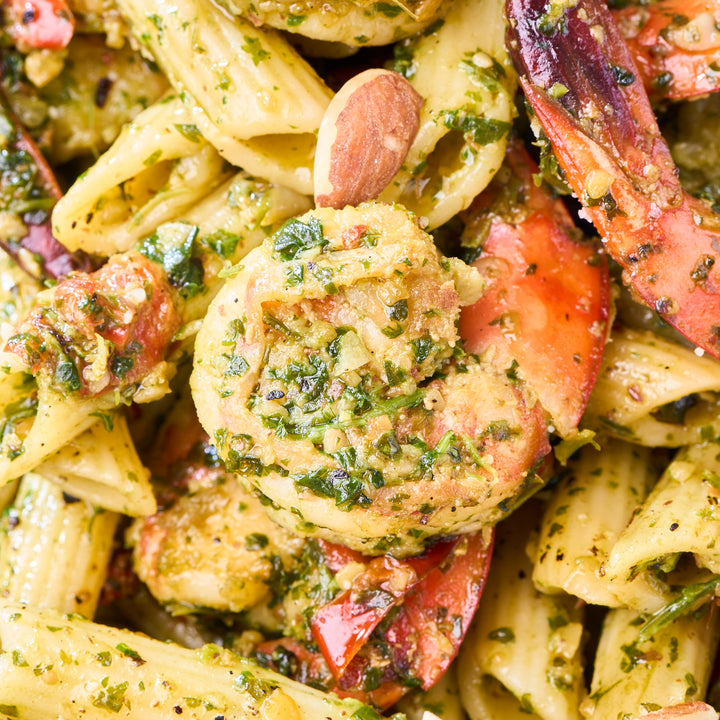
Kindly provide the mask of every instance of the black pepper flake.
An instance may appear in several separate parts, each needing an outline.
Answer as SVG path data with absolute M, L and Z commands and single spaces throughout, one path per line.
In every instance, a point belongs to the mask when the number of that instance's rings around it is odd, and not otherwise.
M 177 705 L 173 707 L 174 712 L 177 714 L 182 714 L 183 710 L 182 710 L 181 706 Z
M 618 85 L 623 86 L 628 86 L 634 83 L 635 79 L 633 73 L 621 66 L 611 65 L 610 68 L 614 78 Z
M 673 532 L 678 529 L 679 525 L 677 522 L 675 522 L 671 524 L 669 529 Z
M 266 400 L 273 400 L 282 398 L 286 395 L 282 390 L 274 389 L 269 392 L 266 396 Z
M 37 19 L 37 12 L 35 7 L 30 4 L 26 4 L 22 17 L 22 23 L 25 25 L 29 24 L 33 22 Z
M 65 504 L 72 504 L 76 503 L 80 501 L 79 498 L 76 497 L 64 491 L 63 490 L 62 497 L 63 495 L 63 500 Z
M 348 472 L 344 470 L 340 469 L 334 469 L 328 474 L 328 479 L 333 486 L 337 482 L 347 480 L 350 476 Z
M 113 82 L 109 77 L 103 77 L 98 82 L 95 97 L 95 105 L 99 108 L 103 108 L 107 101 Z

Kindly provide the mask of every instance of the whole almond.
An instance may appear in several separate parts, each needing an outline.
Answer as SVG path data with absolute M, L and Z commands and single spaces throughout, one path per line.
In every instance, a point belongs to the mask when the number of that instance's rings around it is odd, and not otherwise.
M 400 169 L 419 127 L 419 115 L 424 99 L 400 74 L 380 69 L 371 69 L 356 75 L 343 86 L 328 106 L 319 129 L 314 171 L 314 192 L 316 205 L 340 208 L 376 198 Z

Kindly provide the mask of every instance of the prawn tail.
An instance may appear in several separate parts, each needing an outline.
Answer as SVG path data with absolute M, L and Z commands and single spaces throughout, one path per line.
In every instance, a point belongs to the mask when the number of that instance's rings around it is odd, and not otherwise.
M 492 348 L 494 362 L 511 369 L 511 376 L 521 376 L 533 389 L 556 429 L 563 436 L 571 435 L 579 421 L 595 381 L 602 355 L 609 315 L 608 267 L 596 244 L 584 238 L 573 222 L 562 201 L 534 182 L 538 169 L 522 145 L 513 139 L 509 146 L 504 167 L 485 193 L 477 198 L 466 214 L 467 220 L 462 240 L 466 247 L 479 247 L 480 251 L 472 263 L 486 280 L 487 288 L 482 300 L 462 309 L 459 329 L 469 352 L 483 354 Z
M 679 100 L 720 90 L 720 2 L 716 0 L 661 0 L 652 4 L 640 6 L 633 4 L 613 10 L 613 15 L 634 58 L 648 93 L 656 97 Z
M 547 6 L 543 0 L 508 0 L 506 10 L 510 22 L 508 41 L 533 116 L 551 144 L 566 181 L 582 204 L 584 216 L 595 224 L 610 255 L 625 269 L 625 279 L 640 297 L 664 319 L 701 348 L 715 355 L 720 354 L 720 284 L 716 276 L 720 257 L 715 240 L 720 224 L 719 217 L 684 192 L 668 147 L 662 137 L 636 65 L 609 10 L 601 0 L 581 0 L 571 5 Z
M 605 3 L 600 0 L 579 0 L 575 5 L 565 4 L 556 16 L 543 0 L 508 0 L 506 7 L 510 21 L 508 43 L 513 61 L 523 77 L 523 87 L 531 91 L 530 103 L 549 138 L 551 130 L 546 127 L 547 115 L 560 115 L 575 122 L 576 130 L 609 153 L 617 166 L 613 174 L 640 175 L 651 157 L 661 175 L 653 179 L 680 188 L 669 151 L 663 141 L 634 60 Z M 553 146 L 557 154 L 562 154 L 562 136 L 557 133 Z M 544 106 L 536 110 L 536 97 Z M 573 190 L 573 177 L 567 177 Z
M 39 280 L 57 280 L 75 270 L 90 271 L 91 267 L 90 259 L 83 253 L 70 253 L 53 235 L 51 224 L 51 212 L 62 193 L 53 173 L 41 152 L 10 108 L 4 95 L 0 93 L 0 122 L 3 128 L 1 140 L 7 165 L 0 180 L 0 210 L 5 213 L 6 230 L 0 238 L 0 245 L 18 264 L 24 271 Z

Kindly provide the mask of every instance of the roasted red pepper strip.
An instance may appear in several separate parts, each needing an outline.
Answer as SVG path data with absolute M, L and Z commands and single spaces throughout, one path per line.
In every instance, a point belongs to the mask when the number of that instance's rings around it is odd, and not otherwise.
M 20 42 L 37 49 L 59 50 L 67 46 L 73 36 L 74 28 L 74 18 L 65 0 L 9 0 L 8 9 L 12 22 L 10 31 L 16 42 Z
M 492 542 L 485 543 L 481 535 L 477 534 L 437 544 L 431 552 L 446 555 L 431 568 L 429 554 L 403 562 L 417 562 L 417 569 L 424 577 L 407 591 L 402 601 L 393 606 L 395 614 L 385 628 L 377 627 L 348 664 L 339 680 L 335 680 L 322 654 L 291 638 L 283 638 L 261 644 L 257 650 L 259 660 L 285 672 L 298 681 L 320 684 L 342 697 L 353 697 L 374 705 L 382 710 L 391 706 L 413 687 L 429 688 L 438 680 L 455 657 L 477 607 L 490 563 Z
M 351 661 L 384 617 L 406 594 L 409 590 L 446 559 L 457 541 L 446 541 L 436 544 L 421 556 L 400 561 L 388 555 L 372 559 L 364 558 L 367 568 L 354 577 L 350 588 L 313 614 L 312 633 L 334 676 L 339 679 Z M 331 558 L 327 565 L 336 573 L 351 561 L 363 561 L 362 555 L 351 550 L 343 553 L 344 548 L 325 542 L 321 547 Z M 340 564 L 343 554 L 349 561 Z

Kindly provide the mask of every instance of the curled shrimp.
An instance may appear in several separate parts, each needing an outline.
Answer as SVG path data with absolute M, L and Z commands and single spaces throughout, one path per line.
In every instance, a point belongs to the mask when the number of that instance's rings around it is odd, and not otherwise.
M 510 21 L 509 48 L 522 77 L 521 83 L 535 118 L 550 141 L 570 187 L 582 202 L 584 215 L 595 224 L 610 255 L 622 266 L 624 279 L 641 299 L 697 346 L 720 357 L 720 280 L 718 276 L 720 217 L 682 189 L 668 147 L 661 135 L 631 54 L 603 1 L 588 0 L 548 7 L 544 0 L 509 0 L 506 9 Z
M 298 2 L 294 0 L 275 0 L 259 3 L 248 0 L 233 0 L 228 6 L 230 11 L 246 16 L 253 24 L 271 27 L 291 33 L 296 33 L 312 39 L 355 47 L 370 45 L 384 45 L 424 30 L 432 22 L 441 18 L 448 4 L 438 0 L 392 0 L 388 3 L 377 3 L 372 0 L 337 0 L 321 3 L 305 0 Z
M 484 288 L 482 276 L 458 260 L 443 258 L 412 215 L 402 209 L 375 202 L 341 210 L 317 209 L 289 223 L 249 255 L 213 303 L 198 336 L 191 384 L 200 419 L 228 466 L 265 497 L 271 514 L 285 526 L 369 553 L 416 554 L 431 537 L 472 532 L 497 520 L 521 495 L 542 484 L 535 470 L 548 451 L 548 415 L 510 353 L 496 352 L 493 344 L 504 342 L 502 333 L 472 355 L 464 350 L 457 328 L 461 306 L 472 306 Z M 585 320 L 589 325 L 603 315 L 602 268 L 595 268 L 595 296 Z M 567 312 L 575 315 L 580 304 L 575 297 Z M 585 267 L 587 256 L 580 253 L 574 261 Z
M 635 61 L 646 88 L 651 94 L 672 99 L 680 99 L 717 91 L 720 87 L 720 5 L 717 0 L 662 0 L 646 5 L 629 5 L 612 13 Z

